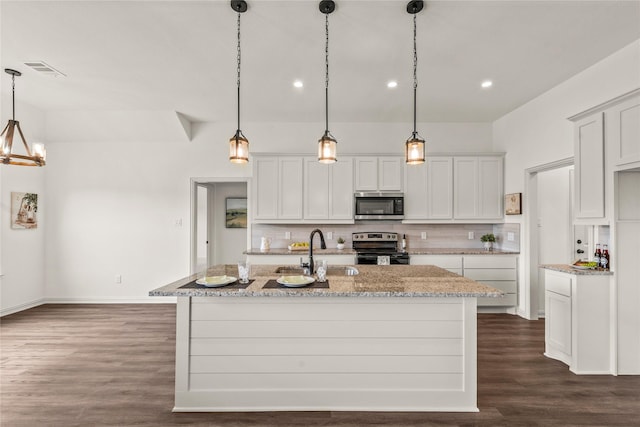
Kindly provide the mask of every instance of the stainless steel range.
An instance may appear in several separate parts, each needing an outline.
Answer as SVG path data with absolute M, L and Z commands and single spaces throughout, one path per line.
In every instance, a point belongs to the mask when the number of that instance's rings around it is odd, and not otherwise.
M 357 264 L 376 264 L 380 265 L 395 264 L 400 264 L 409 265 L 409 255 L 405 252 L 399 249 L 399 237 L 397 233 L 385 232 L 362 232 L 362 233 L 352 233 L 352 247 L 357 253 Z

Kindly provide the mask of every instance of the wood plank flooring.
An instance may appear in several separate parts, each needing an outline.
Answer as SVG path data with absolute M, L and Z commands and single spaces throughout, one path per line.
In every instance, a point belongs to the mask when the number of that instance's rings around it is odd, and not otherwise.
M 59 426 L 221 426 L 226 427 L 249 426 L 279 427 L 286 426 L 553 426 L 640 426 L 640 377 L 576 376 L 563 364 L 544 357 L 544 322 L 526 320 L 510 315 L 482 314 L 478 316 L 478 395 L 479 413 L 374 413 L 370 412 L 238 413 L 173 413 L 175 338 L 175 306 L 170 304 L 127 305 L 44 305 L 0 319 L 0 426 Z

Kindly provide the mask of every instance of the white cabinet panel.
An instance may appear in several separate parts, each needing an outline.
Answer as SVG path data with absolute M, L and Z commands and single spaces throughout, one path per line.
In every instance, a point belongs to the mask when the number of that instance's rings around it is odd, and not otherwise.
M 360 157 L 355 160 L 355 191 L 378 191 L 378 161 L 377 157 Z
M 427 219 L 451 219 L 453 216 L 453 159 L 450 157 L 431 157 L 426 160 L 427 168 Z M 413 166 L 406 168 L 409 169 L 413 168 Z
M 575 137 L 575 213 L 576 219 L 601 219 L 605 217 L 604 194 L 604 146 L 603 123 L 603 113 L 598 113 L 576 122 Z
M 275 157 L 263 157 L 259 158 L 254 158 L 254 202 L 254 219 L 273 219 L 277 218 L 278 210 L 278 186 L 274 184 L 278 183 L 278 159 Z
M 426 162 L 422 164 L 407 166 L 405 170 L 405 182 L 404 189 L 405 198 L 404 202 L 405 214 L 405 219 L 412 220 L 426 219 L 428 215 L 427 186 L 427 175 L 431 169 Z
M 380 157 L 378 160 L 378 189 L 381 191 L 402 191 L 402 185 L 403 159 L 400 157 Z
M 478 162 L 478 178 L 479 192 L 478 203 L 479 201 L 478 217 L 484 219 L 500 219 L 503 215 L 503 203 L 504 199 L 503 180 L 503 157 L 479 157 Z
M 554 292 L 546 291 L 545 298 L 545 324 L 546 354 L 550 357 L 557 359 L 569 364 L 571 360 L 571 298 Z
M 329 183 L 330 188 L 329 192 L 330 196 L 329 202 L 329 219 L 337 220 L 341 219 L 353 221 L 354 192 L 353 185 L 353 158 L 342 158 L 330 166 Z
M 478 178 L 478 159 L 474 157 L 454 157 L 454 217 L 457 219 L 474 219 L 478 217 L 478 199 L 479 195 Z
M 452 269 L 462 269 L 462 256 L 458 255 L 411 255 L 410 260 L 410 265 L 433 265 L 442 268 L 451 270 Z
M 607 143 L 613 145 L 614 149 L 614 161 L 616 165 L 622 165 L 635 162 L 640 162 L 640 95 L 613 107 L 606 112 L 608 135 Z
M 305 158 L 304 169 L 304 219 L 328 219 L 329 215 L 329 202 L 330 198 L 329 175 L 331 165 L 321 163 L 315 158 Z
M 303 191 L 303 166 L 302 159 L 298 158 L 279 158 L 279 192 L 278 219 L 302 219 Z

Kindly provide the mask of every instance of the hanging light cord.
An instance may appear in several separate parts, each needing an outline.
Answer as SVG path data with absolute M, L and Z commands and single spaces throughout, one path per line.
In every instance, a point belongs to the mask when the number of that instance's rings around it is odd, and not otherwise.
M 328 124 L 328 98 L 329 76 L 329 26 L 328 13 L 325 13 L 325 24 L 326 36 L 325 43 L 325 65 L 326 69 L 325 88 L 325 135 L 329 135 Z
M 414 82 L 413 86 L 414 92 L 414 113 L 413 117 L 414 121 L 413 138 L 416 138 L 417 134 L 416 127 L 416 100 L 417 94 L 416 96 L 417 90 L 417 63 L 418 59 L 417 54 L 417 32 L 416 15 L 414 12 L 413 16 L 414 30 L 413 41 L 413 45 L 414 53 L 413 58 L 414 62 L 413 73 Z
M 241 14 L 242 13 L 238 12 L 237 23 L 237 100 L 238 98 L 237 107 L 237 126 L 238 134 L 240 131 L 240 90 L 241 68 L 241 35 L 240 28 L 241 18 Z
M 15 121 L 15 76 L 16 75 L 12 74 L 12 113 L 13 121 Z

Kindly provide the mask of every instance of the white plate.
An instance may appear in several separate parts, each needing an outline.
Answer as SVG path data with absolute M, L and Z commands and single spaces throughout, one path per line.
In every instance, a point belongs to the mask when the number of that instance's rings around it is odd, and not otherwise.
M 291 288 L 299 287 L 303 287 L 314 282 L 316 278 L 309 276 L 305 276 L 299 275 L 297 276 L 283 276 L 279 277 L 276 281 L 286 287 L 293 287 Z
M 202 285 L 206 287 L 212 287 L 212 288 L 225 286 L 236 281 L 238 278 L 231 276 L 208 276 L 210 277 L 203 278 L 196 280 L 196 283 Z

